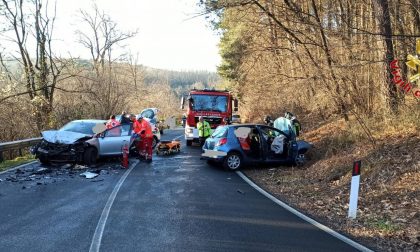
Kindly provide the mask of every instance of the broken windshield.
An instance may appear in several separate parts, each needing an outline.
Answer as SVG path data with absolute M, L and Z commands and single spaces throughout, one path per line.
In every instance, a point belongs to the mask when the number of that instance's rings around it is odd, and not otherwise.
M 213 95 L 191 95 L 190 99 L 191 109 L 195 111 L 210 111 L 223 112 L 227 112 L 227 96 Z
M 93 135 L 94 134 L 93 130 L 93 126 L 94 128 L 96 124 L 95 122 L 82 122 L 72 121 L 63 126 L 60 130 L 61 131 L 68 131 L 80 133 L 89 135 Z

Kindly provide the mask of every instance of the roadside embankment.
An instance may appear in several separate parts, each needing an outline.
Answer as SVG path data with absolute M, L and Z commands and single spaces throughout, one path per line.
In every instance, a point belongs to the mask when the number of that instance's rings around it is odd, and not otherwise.
M 419 251 L 420 247 L 419 229 L 420 225 L 420 124 L 418 114 L 378 124 L 372 120 L 364 122 L 371 132 L 376 144 L 374 144 L 366 137 L 361 128 L 355 121 L 345 122 L 339 119 L 333 120 L 316 125 L 312 125 L 301 138 L 314 144 L 315 148 L 309 153 L 309 162 L 303 167 L 282 167 L 267 169 L 249 169 L 244 172 L 253 180 L 274 195 L 307 214 L 329 226 L 378 251 Z M 349 220 L 347 216 L 352 166 L 355 160 L 362 160 L 361 181 L 359 195 L 359 205 L 356 220 Z

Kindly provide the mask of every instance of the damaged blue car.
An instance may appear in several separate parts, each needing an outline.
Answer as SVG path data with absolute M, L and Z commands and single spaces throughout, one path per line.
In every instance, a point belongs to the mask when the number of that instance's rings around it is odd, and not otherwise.
M 222 164 L 226 169 L 237 170 L 246 165 L 257 164 L 282 164 L 303 165 L 306 161 L 305 153 L 313 146 L 307 142 L 302 140 L 296 140 L 296 136 L 293 130 L 284 131 L 264 125 L 256 124 L 245 124 L 241 125 L 233 125 L 219 126 L 206 141 L 202 149 L 202 158 Z

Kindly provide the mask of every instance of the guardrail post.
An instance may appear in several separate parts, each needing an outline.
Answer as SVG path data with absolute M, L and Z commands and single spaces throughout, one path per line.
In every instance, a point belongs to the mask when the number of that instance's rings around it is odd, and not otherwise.
M 0 162 L 3 162 L 4 161 L 3 156 L 3 152 L 0 151 Z
M 22 149 L 20 147 L 18 151 L 19 151 L 19 155 L 21 158 L 22 154 Z

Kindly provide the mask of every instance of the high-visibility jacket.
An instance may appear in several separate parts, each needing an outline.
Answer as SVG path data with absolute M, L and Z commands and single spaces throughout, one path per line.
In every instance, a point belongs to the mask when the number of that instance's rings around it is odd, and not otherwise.
M 211 132 L 211 128 L 209 123 L 206 121 L 201 122 L 203 123 L 199 122 L 197 124 L 197 128 L 199 133 L 199 137 L 206 137 L 210 136 Z
M 133 131 L 137 134 L 142 136 L 143 137 L 149 138 L 153 137 L 152 128 L 150 124 L 147 120 L 144 119 L 140 122 L 136 120 L 133 125 Z M 144 131 L 143 135 L 142 132 L 142 131 Z
M 117 126 L 120 125 L 120 122 L 115 119 L 110 119 L 106 124 L 106 128 L 109 129 Z

